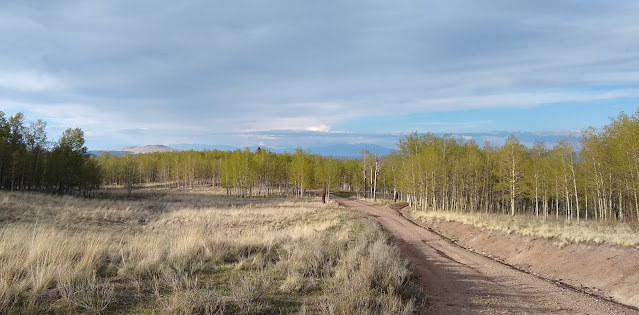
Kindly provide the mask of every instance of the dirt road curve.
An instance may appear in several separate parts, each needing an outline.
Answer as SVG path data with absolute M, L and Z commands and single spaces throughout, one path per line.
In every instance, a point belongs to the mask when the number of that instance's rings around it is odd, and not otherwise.
M 480 255 L 473 253 L 453 244 L 430 231 L 414 224 L 394 211 L 389 209 L 371 205 L 361 201 L 332 197 L 336 201 L 342 205 L 373 216 L 392 236 L 393 240 L 411 264 L 411 268 L 417 275 L 426 292 L 428 299 L 428 308 L 425 314 L 638 314 L 635 310 L 562 287 L 551 282 L 514 269 Z

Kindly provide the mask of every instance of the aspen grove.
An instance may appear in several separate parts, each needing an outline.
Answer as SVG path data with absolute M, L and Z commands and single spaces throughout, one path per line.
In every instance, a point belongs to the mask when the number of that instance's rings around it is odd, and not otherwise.
M 0 111 L 0 189 L 12 191 L 37 191 L 62 194 L 77 194 L 89 196 L 99 187 L 102 181 L 101 172 L 95 160 L 86 154 L 87 148 L 85 147 L 84 132 L 78 128 L 68 128 L 61 135 L 57 141 L 49 141 L 45 130 L 47 125 L 44 121 L 27 122 L 24 114 L 18 113 L 7 118 L 4 112 Z
M 187 151 L 154 153 L 117 157 L 105 154 L 97 159 L 102 171 L 105 184 L 125 185 L 129 187 L 154 183 L 179 188 L 190 188 L 196 185 L 211 185 L 226 188 L 227 194 L 247 197 L 273 195 L 292 195 L 303 196 L 307 190 L 340 191 L 351 192 L 359 197 L 394 199 L 405 202 L 415 209 L 439 211 L 531 214 L 544 219 L 552 217 L 572 220 L 639 221 L 639 111 L 633 115 L 621 114 L 600 130 L 590 128 L 583 130 L 580 143 L 559 142 L 550 147 L 543 143 L 536 143 L 530 147 L 523 145 L 515 136 L 509 136 L 501 147 L 486 143 L 481 146 L 472 140 L 463 140 L 453 136 L 415 133 L 400 139 L 397 150 L 383 157 L 363 150 L 360 159 L 342 159 L 311 154 L 300 149 L 293 153 L 275 153 L 266 149 L 226 151 Z

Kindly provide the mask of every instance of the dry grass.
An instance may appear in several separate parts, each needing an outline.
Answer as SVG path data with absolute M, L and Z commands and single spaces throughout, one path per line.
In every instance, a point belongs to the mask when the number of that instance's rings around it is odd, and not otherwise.
M 639 230 L 637 225 L 616 222 L 612 223 L 582 220 L 579 224 L 574 220 L 570 221 L 563 219 L 557 220 L 551 217 L 547 220 L 528 215 L 518 215 L 514 216 L 497 214 L 471 213 L 443 212 L 410 210 L 409 216 L 428 223 L 434 220 L 442 220 L 462 223 L 484 229 L 502 232 L 508 234 L 512 234 L 556 240 L 562 244 L 573 243 L 585 243 L 604 244 L 632 247 L 639 247 Z
M 254 314 L 275 313 L 384 314 L 412 313 L 421 294 L 413 286 L 406 266 L 377 224 L 372 221 L 321 203 L 314 199 L 253 198 L 249 199 L 230 197 L 209 189 L 182 191 L 148 189 L 127 198 L 123 190 L 107 190 L 94 199 L 26 193 L 0 193 L 0 313 L 87 313 Z

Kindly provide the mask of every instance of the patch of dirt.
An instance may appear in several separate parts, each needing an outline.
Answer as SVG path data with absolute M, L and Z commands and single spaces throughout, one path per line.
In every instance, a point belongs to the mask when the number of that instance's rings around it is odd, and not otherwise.
M 409 205 L 408 203 L 402 202 L 397 202 L 390 205 L 389 206 L 390 208 L 394 210 L 399 211 L 403 209 Z
M 537 239 L 491 231 L 484 231 L 478 228 L 455 222 L 439 221 L 429 227 L 464 247 L 522 270 L 572 287 L 594 295 L 605 297 L 621 303 L 639 308 L 639 250 L 635 249 L 608 245 L 566 244 L 543 239 Z

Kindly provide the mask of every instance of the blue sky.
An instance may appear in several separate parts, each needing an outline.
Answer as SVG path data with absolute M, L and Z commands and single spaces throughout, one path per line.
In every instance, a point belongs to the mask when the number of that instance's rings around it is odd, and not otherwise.
M 635 113 L 639 104 L 639 5 L 636 1 L 585 1 L 567 0 L 545 1 L 400 1 L 204 1 L 7 1 L 0 2 L 0 110 L 9 115 L 21 111 L 31 120 L 42 119 L 49 123 L 48 131 L 53 139 L 69 126 L 83 128 L 89 149 L 111 149 L 134 145 L 191 143 L 242 146 L 263 145 L 275 148 L 362 142 L 393 146 L 397 138 L 414 131 L 470 135 L 478 140 L 497 140 L 510 132 L 521 132 L 543 140 L 550 136 L 576 135 L 587 126 L 601 127 L 620 112 Z

